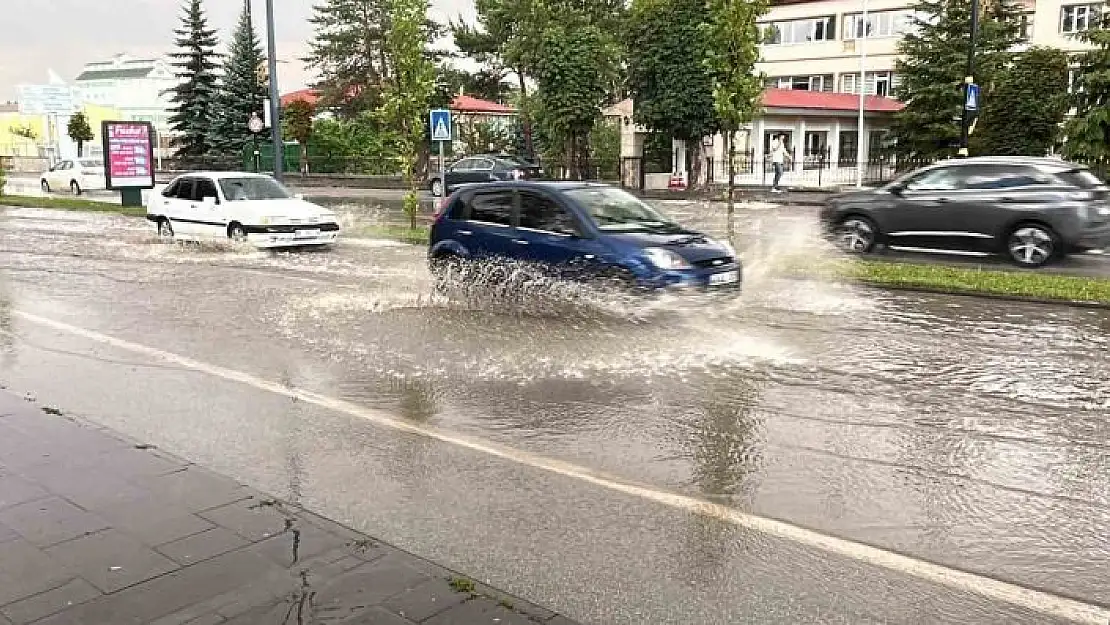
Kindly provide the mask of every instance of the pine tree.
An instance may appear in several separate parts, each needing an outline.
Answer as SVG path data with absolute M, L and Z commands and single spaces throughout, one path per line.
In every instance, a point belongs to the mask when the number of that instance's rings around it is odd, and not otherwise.
M 314 28 L 314 39 L 309 43 L 310 53 L 304 60 L 309 67 L 316 71 L 321 78 L 313 87 L 321 93 L 320 107 L 336 110 L 345 118 L 353 118 L 362 112 L 374 110 L 380 106 L 383 83 L 389 72 L 385 46 L 387 6 L 385 0 L 324 0 L 314 7 L 315 12 L 310 21 Z
M 906 33 L 899 45 L 900 58 L 895 70 L 902 80 L 894 94 L 907 104 L 895 117 L 892 128 L 898 154 L 911 159 L 934 159 L 954 154 L 960 138 L 960 121 L 963 104 L 963 89 L 970 43 L 971 0 L 923 0 L 917 5 L 910 32 Z M 984 102 L 991 100 L 998 71 L 1010 62 L 1013 47 L 1020 41 L 1020 7 L 1012 0 L 984 0 L 981 4 L 974 76 Z M 972 151 L 977 151 L 973 134 Z M 980 124 L 987 122 L 981 115 Z
M 233 37 L 222 73 L 220 90 L 216 99 L 216 114 L 209 138 L 215 151 L 224 156 L 238 155 L 252 138 L 248 123 L 253 113 L 261 116 L 268 97 L 268 81 L 264 76 L 265 57 L 252 23 L 249 6 L 245 6 Z
M 1082 161 L 1097 167 L 1102 172 L 1110 161 L 1110 12 L 1100 15 L 1099 28 L 1080 33 L 1079 38 L 1095 48 L 1080 56 L 1078 72 L 1073 89 L 1076 114 L 1065 126 L 1064 132 L 1066 139 L 1063 152 L 1070 159 Z
M 175 60 L 173 66 L 178 69 L 177 76 L 182 82 L 172 90 L 173 114 L 169 121 L 176 136 L 174 143 L 177 148 L 177 156 L 185 158 L 198 158 L 208 155 L 212 147 L 210 141 L 218 81 L 217 68 L 218 57 L 215 51 L 218 44 L 215 30 L 209 28 L 201 0 L 187 0 L 181 28 L 175 30 L 177 51 L 170 56 Z

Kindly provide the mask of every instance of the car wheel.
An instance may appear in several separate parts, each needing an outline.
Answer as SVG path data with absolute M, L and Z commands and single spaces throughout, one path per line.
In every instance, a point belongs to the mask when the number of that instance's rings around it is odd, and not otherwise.
M 433 179 L 430 186 L 430 189 L 433 195 L 437 197 L 443 197 L 443 182 L 439 179 Z
M 50 193 L 51 189 L 49 183 L 44 179 L 42 180 L 41 181 L 41 188 L 44 193 Z
M 459 257 L 453 254 L 445 254 L 432 259 L 429 266 L 430 271 L 432 275 L 433 289 L 436 294 L 445 295 L 449 292 L 452 283 L 458 279 L 460 263 Z
M 78 196 L 82 194 L 82 190 L 78 182 L 76 180 L 72 181 L 71 180 L 70 189 L 73 195 Z
M 1052 230 L 1045 226 L 1037 224 L 1019 224 L 1010 234 L 1007 238 L 1007 250 L 1012 261 L 1016 264 L 1023 267 L 1040 267 L 1051 261 L 1056 255 L 1059 248 L 1057 243 L 1058 238 Z
M 238 223 L 232 223 L 228 229 L 228 237 L 235 242 L 239 243 L 247 241 L 247 234 L 244 227 Z
M 165 241 L 171 241 L 174 237 L 174 231 L 171 223 L 168 218 L 163 217 L 157 222 L 158 234 L 159 238 Z
M 866 254 L 874 249 L 878 236 L 878 229 L 872 221 L 866 218 L 857 216 L 851 216 L 843 219 L 837 226 L 835 232 L 835 241 L 845 251 L 856 254 Z

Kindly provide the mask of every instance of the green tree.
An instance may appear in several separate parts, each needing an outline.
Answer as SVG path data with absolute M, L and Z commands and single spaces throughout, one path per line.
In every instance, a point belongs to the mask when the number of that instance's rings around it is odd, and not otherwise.
M 404 206 L 410 217 L 410 225 L 415 230 L 418 199 L 416 168 L 424 144 L 426 116 L 435 87 L 436 70 L 434 62 L 426 48 L 431 35 L 427 18 L 428 0 L 386 0 L 389 28 L 386 34 L 385 50 L 391 72 L 385 84 L 384 99 L 381 111 L 383 118 L 397 134 L 399 163 L 409 189 Z
M 314 28 L 314 34 L 305 63 L 319 75 L 320 79 L 313 87 L 321 93 L 321 108 L 335 110 L 348 119 L 353 118 L 361 112 L 375 109 L 380 106 L 383 82 L 390 72 L 385 39 L 387 35 L 387 0 L 323 0 L 314 9 L 310 22 Z
M 248 123 L 253 113 L 261 116 L 268 97 L 268 81 L 265 75 L 265 57 L 248 11 L 244 8 L 233 36 L 222 72 L 220 89 L 216 99 L 216 113 L 211 132 L 211 142 L 215 150 L 223 155 L 239 155 L 252 138 Z
M 895 117 L 892 127 L 898 155 L 914 159 L 935 159 L 953 154 L 959 142 L 964 83 L 970 39 L 971 5 L 970 0 L 923 0 L 917 5 L 911 28 L 899 44 L 899 57 L 895 71 L 902 79 L 894 94 L 907 104 Z M 984 0 L 981 6 L 980 27 L 976 48 L 975 82 L 980 85 L 982 102 L 989 102 L 993 98 L 999 72 L 1012 58 L 1011 50 L 1020 40 L 1019 20 L 1021 9 L 1013 0 Z M 972 151 L 981 151 L 973 141 Z M 978 124 L 988 123 L 983 115 Z
M 983 121 L 977 124 L 978 146 L 983 153 L 995 155 L 1020 155 L 1043 156 L 1054 146 L 1061 131 L 1061 125 L 1071 104 L 1068 88 L 1069 59 L 1066 53 L 1055 48 L 1034 47 L 1015 57 L 1011 65 L 1001 70 L 991 98 L 983 103 Z
M 215 30 L 209 28 L 201 0 L 187 0 L 182 26 L 175 31 L 177 51 L 171 54 L 180 84 L 171 90 L 173 106 L 170 123 L 177 136 L 175 143 L 178 156 L 188 158 L 198 158 L 207 155 L 211 150 L 210 138 L 218 84 L 217 64 L 218 56 L 215 51 L 218 44 Z
M 313 134 L 314 128 L 315 106 L 303 100 L 299 99 L 292 102 L 283 109 L 283 134 L 298 142 L 300 151 L 301 174 L 309 174 L 309 159 L 308 146 Z
M 94 140 L 94 134 L 87 117 L 83 111 L 78 111 L 70 117 L 67 127 L 67 133 L 70 139 L 74 141 L 77 145 L 79 158 L 84 155 L 84 143 Z
M 1110 13 L 1103 13 L 1100 17 L 1098 28 L 1079 33 L 1079 39 L 1095 48 L 1079 56 L 1079 66 L 1073 90 L 1076 113 L 1065 125 L 1064 132 L 1066 139 L 1063 152 L 1068 158 L 1085 162 L 1103 169 L 1110 163 Z
M 599 25 L 567 16 L 563 21 L 552 24 L 545 30 L 536 71 L 538 87 L 536 102 L 537 117 L 545 127 L 544 131 L 552 143 L 560 146 L 571 178 L 583 178 L 589 148 L 588 136 L 595 123 L 601 117 L 600 110 L 610 99 L 619 56 L 619 48 L 613 38 Z
M 636 104 L 634 116 L 637 123 L 684 142 L 694 153 L 692 177 L 696 185 L 700 185 L 702 164 L 702 137 L 715 134 L 719 128 L 718 117 L 715 109 L 712 79 L 707 61 L 709 50 L 706 29 L 702 27 L 706 17 L 706 0 L 633 0 L 627 28 L 627 65 L 629 89 Z
M 759 57 L 760 30 L 757 21 L 768 9 L 768 0 L 709 0 L 709 14 L 704 29 L 708 50 L 705 61 L 711 79 L 714 107 L 724 135 L 727 158 L 727 200 L 729 235 L 733 234 L 735 202 L 735 133 L 753 119 L 759 108 L 759 102 L 763 89 L 763 76 L 754 70 Z

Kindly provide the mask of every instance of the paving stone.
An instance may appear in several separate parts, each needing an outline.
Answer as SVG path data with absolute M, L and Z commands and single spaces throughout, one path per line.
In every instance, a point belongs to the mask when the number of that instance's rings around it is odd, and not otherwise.
M 218 625 L 226 622 L 226 619 L 217 614 L 209 614 L 187 622 L 183 625 Z
M 211 529 L 214 525 L 181 507 L 165 503 L 161 497 L 142 501 L 137 501 L 96 512 L 114 527 L 124 531 L 151 546 L 156 546 L 172 542 Z
M 101 518 L 80 508 L 65 500 L 57 497 L 48 498 L 22 504 L 0 511 L 0 521 L 18 533 L 29 542 L 41 547 L 48 546 L 108 528 L 107 523 Z
M 103 594 L 90 584 L 82 579 L 75 579 L 59 587 L 0 608 L 0 612 L 16 625 L 23 625 L 57 613 L 93 599 Z
M 368 611 L 358 616 L 348 620 L 343 621 L 342 625 L 413 625 L 414 621 L 401 617 L 381 608 L 373 608 Z
M 150 492 L 118 476 L 85 468 L 65 466 L 58 467 L 39 467 L 35 469 L 35 479 L 47 489 L 89 511 L 95 511 L 114 508 L 127 503 L 149 499 Z
M 139 480 L 139 484 L 148 488 L 162 501 L 181 507 L 193 513 L 219 507 L 249 497 L 252 493 L 232 480 L 193 465 L 185 469 L 164 475 Z
M 176 563 L 117 530 L 111 529 L 66 542 L 44 550 L 49 556 L 94 585 L 103 592 L 110 593 L 162 575 L 178 568 Z
M 16 505 L 48 497 L 49 493 L 40 486 L 14 474 L 5 471 L 0 473 L 0 510 Z
M 63 584 L 73 576 L 66 571 L 39 549 L 25 540 L 19 539 L 0 543 L 0 607 L 50 590 Z
M 185 565 L 193 564 L 228 552 L 248 544 L 246 540 L 230 531 L 221 527 L 215 527 L 208 530 L 158 547 L 157 551 L 179 563 Z
M 18 533 L 4 524 L 0 524 L 0 542 L 3 542 L 16 539 L 20 537 Z
M 126 444 L 125 448 L 115 453 L 105 454 L 92 458 L 85 467 L 125 477 L 129 479 L 145 478 L 153 478 L 183 470 L 189 466 L 187 462 L 153 449 L 138 449 L 132 444 Z
M 543 622 L 546 625 L 579 625 L 579 624 L 561 615 L 557 615 Z
M 535 625 L 536 621 L 505 607 L 490 599 L 483 597 L 478 597 L 464 602 L 425 621 L 426 625 Z
M 522 612 L 531 617 L 538 620 L 547 620 L 554 617 L 555 613 L 545 608 L 522 600 L 516 597 L 503 592 L 497 589 L 481 583 L 475 583 L 475 590 L 476 594 L 483 595 L 498 603 L 505 603 L 513 606 L 514 611 Z
M 468 599 L 471 595 L 454 590 L 445 579 L 432 579 L 420 585 L 403 592 L 388 599 L 382 604 L 385 608 L 399 615 L 414 621 L 422 621 L 459 604 Z
M 241 551 L 235 551 L 192 566 L 186 567 L 143 583 L 77 606 L 58 615 L 42 620 L 34 625 L 146 625 L 160 618 L 219 595 L 230 592 L 274 571 L 277 567 L 259 556 Z
M 277 505 L 269 505 L 264 499 L 250 498 L 199 513 L 201 517 L 234 532 L 251 542 L 257 542 L 281 534 L 285 531 L 287 519 L 292 520 L 290 516 L 285 515 Z
M 319 614 L 327 614 L 332 620 L 340 620 L 356 616 L 363 610 L 380 603 L 393 596 L 420 585 L 429 580 L 428 576 L 407 564 L 401 557 L 388 556 L 374 562 L 365 564 L 353 570 L 318 589 L 316 600 Z
M 295 523 L 291 530 L 261 541 L 249 548 L 253 551 L 270 559 L 281 566 L 289 567 L 329 551 L 345 546 L 344 540 L 313 525 L 302 525 Z

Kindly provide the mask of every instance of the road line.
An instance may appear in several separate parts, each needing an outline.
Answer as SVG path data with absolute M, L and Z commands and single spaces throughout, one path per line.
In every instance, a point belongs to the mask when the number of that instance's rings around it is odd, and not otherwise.
M 19 310 L 13 310 L 12 315 L 33 323 L 95 342 L 139 354 L 278 395 L 296 399 L 339 413 L 364 420 L 381 427 L 425 437 L 532 468 L 571 478 L 609 490 L 688 512 L 720 520 L 741 527 L 933 583 L 1084 625 L 1107 625 L 1110 621 L 1110 609 L 1096 605 L 934 563 L 773 519 L 747 513 L 702 499 L 641 485 L 579 465 L 401 420 L 383 411 L 371 409 L 343 400 L 305 390 L 295 389 L 240 371 L 222 367 Z

